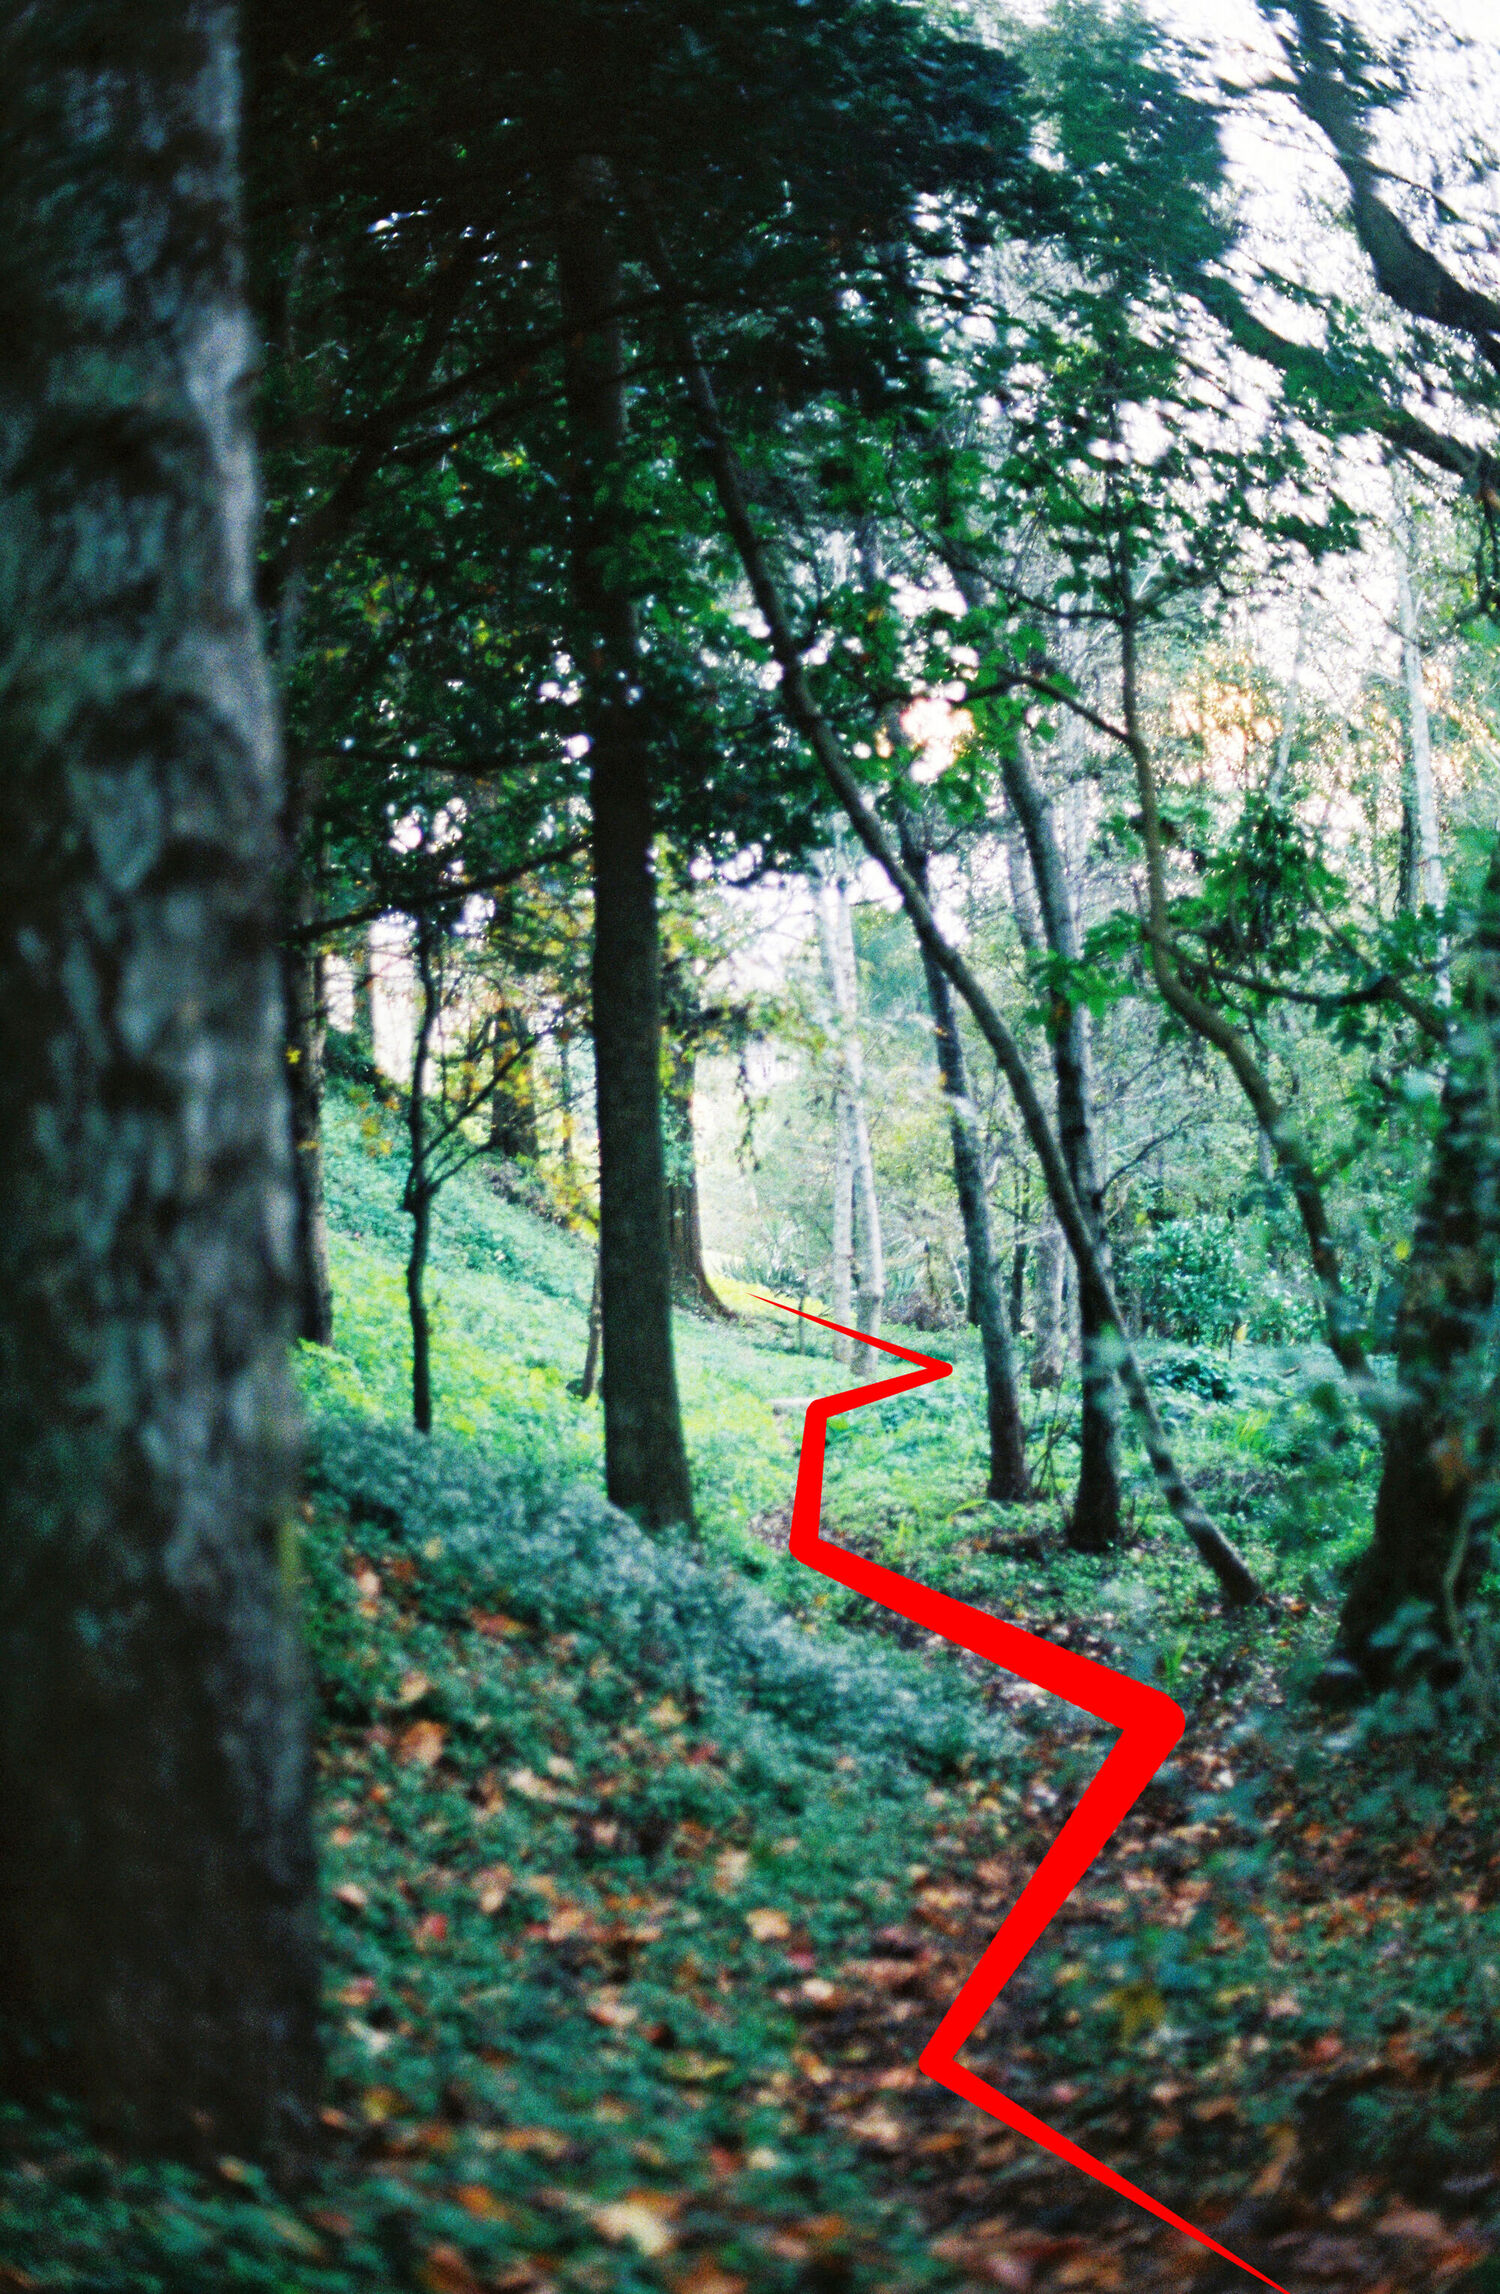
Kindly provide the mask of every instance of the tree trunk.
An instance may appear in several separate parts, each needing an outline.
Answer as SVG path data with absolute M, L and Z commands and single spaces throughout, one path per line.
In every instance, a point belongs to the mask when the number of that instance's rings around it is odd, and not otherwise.
M 576 1388 L 578 1399 L 589 1400 L 594 1391 L 598 1370 L 601 1339 L 601 1302 L 599 1260 L 596 1254 L 594 1275 L 589 1306 L 584 1367 Z
M 605 161 L 582 157 L 570 170 L 560 222 L 559 279 L 567 336 L 563 366 L 571 451 L 570 492 L 578 631 L 575 648 L 589 725 L 594 917 L 592 984 L 600 1177 L 600 1236 L 606 1479 L 609 1498 L 653 1527 L 692 1520 L 692 1499 L 675 1372 L 660 1099 L 659 930 L 654 872 L 651 767 L 640 697 L 642 669 L 634 609 L 622 562 L 630 537 L 630 516 L 622 497 L 626 428 L 621 276 L 613 247 L 612 185 Z
M 287 1058 L 297 1222 L 298 1294 L 298 1334 L 304 1341 L 327 1346 L 333 1339 L 333 1302 L 325 1199 L 322 1119 L 327 1015 L 322 952 L 315 947 L 288 944 L 283 957 L 283 982 L 287 1011 Z
M 835 1170 L 835 1318 L 839 1319 L 837 1300 L 841 1289 L 853 1288 L 853 1326 L 878 1337 L 884 1297 L 883 1239 L 863 1086 L 863 1058 L 858 1029 L 858 990 L 847 882 L 837 868 L 828 877 L 817 905 L 818 928 L 832 1005 L 840 1081 L 837 1112 L 839 1139 Z M 858 1347 L 850 1355 L 856 1369 L 867 1375 L 880 1366 L 875 1349 Z M 842 1225 L 842 1203 L 850 1199 L 851 1231 L 846 1242 Z
M 1410 544 L 1404 508 L 1399 502 L 1393 527 L 1398 613 L 1407 704 L 1407 771 L 1403 793 L 1403 861 L 1400 905 L 1410 913 L 1425 904 L 1441 911 L 1446 899 L 1445 875 L 1442 861 L 1430 729 L 1416 607 L 1410 575 Z
M 927 950 L 920 949 L 933 1021 L 940 1078 L 948 1101 L 954 1175 L 968 1254 L 968 1296 L 980 1330 L 985 1373 L 989 1443 L 988 1498 L 1000 1503 L 1024 1503 L 1034 1496 L 1025 1460 L 1024 1434 L 1011 1338 L 1005 1312 L 985 1182 L 977 1116 L 971 1099 L 952 986 Z M 927 892 L 927 854 L 905 818 L 901 825 L 903 859 L 916 882 Z
M 433 961 L 432 926 L 426 916 L 418 916 L 415 927 L 415 957 L 419 1002 L 407 1107 L 409 1156 L 403 1206 L 413 1223 L 405 1280 L 412 1340 L 413 1424 L 419 1433 L 430 1434 L 433 1422 L 429 1313 L 425 1299 L 425 1274 L 429 1256 L 433 1192 L 427 1157 L 425 1097 L 430 1048 L 437 1018 L 438 990 Z
M 693 1119 L 696 1052 L 690 1035 L 669 1034 L 667 1044 L 667 1080 L 664 1098 L 664 1130 L 667 1161 L 667 1203 L 669 1254 L 674 1295 L 680 1303 L 726 1321 L 737 1319 L 713 1290 L 704 1262 L 698 1175 Z
M 1068 1525 L 1068 1543 L 1078 1550 L 1101 1553 L 1118 1542 L 1121 1532 L 1121 1495 L 1118 1460 L 1119 1391 L 1111 1359 L 1112 1341 L 1101 1299 L 1082 1281 L 1078 1289 L 1081 1404 L 1079 1477 Z M 1081 1006 L 1058 992 L 1052 999 L 1049 1023 L 1057 1097 L 1059 1143 L 1103 1269 L 1108 1273 L 1111 1261 L 1105 1217 L 1102 1172 L 1096 1145 L 1088 1015 Z M 1043 929 L 1052 954 L 1071 963 L 1080 958 L 1079 934 L 1050 811 L 1019 741 L 1000 758 L 1006 792 L 1025 839 Z M 1032 1374 L 1043 1364 L 1039 1348 Z M 1057 1299 L 1059 1335 L 1062 1301 Z
M 0 20 L 7 128 L 0 163 L 0 251 L 7 322 L 0 354 L 0 708 L 6 762 L 0 797 L 0 1567 L 0 2074 L 8 2093 L 71 2094 L 116 2140 L 189 2153 L 275 2156 L 311 2141 L 319 2084 L 317 1923 L 306 1694 L 293 1599 L 289 1507 L 297 1435 L 285 1361 L 293 1300 L 293 1205 L 277 938 L 281 771 L 272 700 L 251 591 L 255 485 L 245 410 L 256 350 L 243 306 L 234 163 L 238 95 L 231 9 L 212 0 L 163 0 L 156 8 L 9 8 Z
M 1464 1012 L 1456 1024 L 1439 1128 L 1406 1271 L 1396 1333 L 1396 1399 L 1386 1422 L 1372 1540 L 1352 1576 L 1323 1690 L 1386 1685 L 1401 1667 L 1402 1651 L 1384 1638 L 1404 1606 L 1417 1604 L 1430 1640 L 1417 1662 L 1441 1678 L 1456 1672 L 1462 1660 L 1462 1612 L 1479 1578 L 1496 1516 L 1497 1390 L 1492 1326 L 1500 1245 L 1500 1139 L 1494 1119 L 1494 1078 L 1500 1059 L 1500 856 L 1497 851 L 1485 886 L 1475 938 L 1465 966 Z
M 852 1107 L 842 1082 L 836 1090 L 834 1106 L 835 1126 L 832 1220 L 832 1319 L 847 1329 L 852 1323 L 854 1287 L 853 1275 L 854 1219 L 854 1159 Z M 853 1360 L 853 1342 L 841 1335 L 834 1340 L 837 1359 L 847 1363 Z
M 1036 1239 L 1034 1289 L 1035 1321 L 1029 1382 L 1034 1392 L 1054 1390 L 1062 1384 L 1066 1357 L 1066 1331 L 1064 1291 L 1066 1245 L 1055 1219 L 1047 1219 Z
M 357 939 L 351 962 L 354 1015 L 354 1039 L 359 1051 L 374 1064 L 376 1042 L 374 976 L 375 957 L 372 933 L 368 928 Z

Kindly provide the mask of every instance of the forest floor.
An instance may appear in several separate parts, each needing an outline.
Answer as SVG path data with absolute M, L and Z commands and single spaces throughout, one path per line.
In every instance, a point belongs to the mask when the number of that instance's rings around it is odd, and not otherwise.
M 224 2286 L 297 2294 L 416 2288 L 431 2294 L 867 2294 L 968 2289 L 1217 2289 L 1254 2283 L 916 2073 L 919 2051 L 1104 1753 L 1108 1733 L 1038 1693 L 964 1662 L 787 1561 L 782 1545 L 801 1414 L 771 1407 L 847 1382 L 840 1366 L 769 1314 L 725 1327 L 683 1317 L 680 1366 L 702 1518 L 698 1541 L 648 1539 L 599 1499 L 599 1410 L 567 1392 L 581 1365 L 591 1264 L 585 1245 L 500 1195 L 477 1166 L 440 1201 L 436 1258 L 438 1437 L 405 1431 L 398 1159 L 385 1113 L 341 1093 L 329 1110 L 338 1343 L 303 1358 L 311 1425 L 303 1568 L 318 1699 L 330 2018 L 327 2159 L 311 2186 L 279 2190 L 233 2157 L 206 2173 L 116 2160 L 57 2114 L 0 2113 L 0 2288 L 172 2294 Z M 1065 1551 L 1058 1494 L 1068 1486 L 1067 1396 L 1037 1398 L 1048 1497 L 1022 1510 L 982 1502 L 980 1372 L 967 1331 L 917 1341 L 957 1363 L 952 1381 L 842 1423 L 830 1439 L 826 1514 L 839 1540 L 1169 1689 L 1190 1716 L 1182 1744 L 1006 1991 L 965 2056 L 974 2069 L 1296 2293 L 1500 2288 L 1500 1846 L 1495 1821 L 1496 1668 L 1487 1650 L 1464 1697 L 1397 1699 L 1330 1721 L 1305 1693 L 1369 1500 L 1374 1451 L 1314 1354 L 1156 1350 L 1153 1366 L 1192 1478 L 1282 1600 L 1276 1619 L 1226 1619 L 1133 1465 L 1131 1544 L 1103 1562 Z

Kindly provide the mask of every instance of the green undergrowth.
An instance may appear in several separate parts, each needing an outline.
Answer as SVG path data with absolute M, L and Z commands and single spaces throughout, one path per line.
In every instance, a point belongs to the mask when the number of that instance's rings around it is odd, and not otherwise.
M 301 1353 L 311 1432 L 300 1558 L 317 1704 L 330 2048 L 325 2157 L 310 2185 L 277 2191 L 233 2157 L 203 2172 L 113 2159 L 59 2113 L 0 2117 L 0 2285 L 77 2294 L 188 2294 L 219 2285 L 279 2294 L 743 2293 L 870 2294 L 957 2284 L 912 2205 L 943 2154 L 892 2160 L 858 2140 L 852 2057 L 809 2071 L 804 2018 L 826 1977 L 922 1918 L 919 1883 L 941 1870 L 949 1918 L 999 1916 L 964 1890 L 989 1855 L 1012 1855 L 1021 1879 L 1100 1760 L 1103 1733 L 884 1617 L 784 1556 L 799 1414 L 770 1408 L 847 1382 L 842 1366 L 791 1323 L 679 1318 L 679 1356 L 700 1534 L 652 1539 L 602 1501 L 598 1404 L 576 1398 L 593 1265 L 589 1243 L 507 1198 L 476 1165 L 440 1197 L 433 1265 L 438 1435 L 408 1431 L 398 1137 L 388 1108 L 345 1088 L 329 1104 L 329 1195 L 338 1342 Z M 973 1334 L 958 1329 L 921 1341 L 956 1367 L 943 1384 L 835 1423 L 828 1450 L 830 1532 L 896 1568 L 1167 1687 L 1189 1713 L 1188 1735 L 1090 1886 L 1017 1983 L 995 2074 L 1184 2206 L 1331 2146 L 1390 2176 L 1419 2156 L 1438 2191 L 1488 2124 L 1494 2029 L 1493 1719 L 1482 1678 L 1464 1709 L 1396 1699 L 1331 1730 L 1300 1693 L 1367 1518 L 1376 1452 L 1313 1349 L 1154 1349 L 1163 1413 L 1193 1481 L 1284 1605 L 1277 1619 L 1224 1617 L 1127 1441 L 1132 1542 L 1103 1560 L 1067 1552 L 1060 1512 L 1074 1466 L 1071 1391 L 1033 1398 L 1040 1501 L 1006 1509 L 984 1501 L 982 1390 Z M 931 2023 L 900 2030 L 898 2060 L 913 2060 Z

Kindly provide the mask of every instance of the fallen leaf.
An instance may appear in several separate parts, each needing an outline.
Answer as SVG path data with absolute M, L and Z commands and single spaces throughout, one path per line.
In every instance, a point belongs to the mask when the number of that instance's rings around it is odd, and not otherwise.
M 528 1768 L 520 1768 L 505 1779 L 510 1789 L 525 1799 L 545 1803 L 559 1801 L 563 1796 L 555 1786 L 538 1777 Z
M 1272 2128 L 1270 2135 L 1271 2156 L 1267 2165 L 1250 2186 L 1251 2194 L 1257 2197 L 1271 2196 L 1279 2189 L 1287 2174 L 1297 2153 L 1298 2141 L 1296 2130 L 1288 2123 Z
M 349 1909 L 362 1912 L 368 1905 L 368 1895 L 366 1890 L 355 1882 L 344 1882 L 336 1886 L 333 1891 L 335 1899 Z
M 442 1725 L 432 1720 L 420 1720 L 410 1724 L 401 1734 L 396 1743 L 396 1757 L 401 1762 L 431 1769 L 441 1759 L 446 1739 L 446 1731 Z
M 446 1916 L 439 1912 L 432 1912 L 425 1915 L 416 1923 L 412 1931 L 413 1944 L 420 1950 L 426 1950 L 446 1941 L 448 1934 L 448 1922 Z
M 677 2239 L 671 2222 L 683 2202 L 671 2194 L 638 2190 L 617 2201 L 585 2206 L 584 2211 L 601 2234 L 615 2244 L 631 2243 L 649 2260 L 670 2251 Z
M 734 2067 L 729 2059 L 713 2058 L 693 2050 L 683 2050 L 664 2056 L 663 2067 L 668 2077 L 682 2084 L 705 2083 L 719 2077 Z
M 502 1864 L 486 1868 L 476 1875 L 473 1884 L 480 1911 L 487 1915 L 493 1915 L 502 1909 L 508 1897 L 511 1879 L 510 1869 Z
M 470 1614 L 470 1625 L 485 1637 L 498 1639 L 516 1636 L 525 1633 L 525 1628 L 520 1622 L 501 1612 L 485 1612 L 475 1611 Z
M 417 1703 L 429 1692 L 431 1685 L 427 1676 L 419 1671 L 413 1671 L 403 1677 L 398 1690 L 397 1703 L 403 1706 Z
M 681 1728 L 685 1723 L 685 1713 L 671 1697 L 665 1697 L 644 1717 L 653 1725 L 666 1731 Z
M 905 2140 L 907 2132 L 904 2122 L 882 2106 L 874 2105 L 859 2116 L 845 2121 L 848 2131 L 861 2140 L 875 2143 L 883 2147 L 895 2147 Z
M 482 2285 L 457 2247 L 448 2242 L 441 2242 L 431 2248 L 418 2273 L 419 2282 L 428 2294 L 483 2294 Z
M 554 2159 L 559 2159 L 567 2155 L 571 2147 L 569 2139 L 556 2130 L 542 2127 L 524 2127 L 501 2130 L 495 2138 L 495 2147 Z
M 387 2122 L 401 2110 L 402 2099 L 396 2091 L 388 2087 L 377 2086 L 366 2090 L 361 2097 L 361 2108 L 366 2121 L 373 2125 L 379 2125 Z
M 723 1894 L 732 1893 L 744 1884 L 749 1872 L 750 1858 L 748 1851 L 730 1848 L 722 1851 L 715 1861 L 714 1871 L 716 1891 Z
M 469 2214 L 480 2220 L 508 2220 L 513 2218 L 514 2209 L 506 2205 L 487 2185 L 468 2182 L 456 2186 L 454 2194 L 460 2206 Z
M 673 2279 L 674 2294 L 743 2294 L 749 2282 L 745 2277 L 725 2270 L 710 2258 L 704 2258 Z
M 744 1916 L 745 1923 L 756 1942 L 766 1942 L 780 1940 L 790 1935 L 792 1922 L 784 1912 L 770 1907 L 764 1907 L 747 1911 Z
M 1436 2213 L 1401 2205 L 1391 2207 L 1375 2224 L 1374 2228 L 1379 2235 L 1432 2245 L 1445 2244 L 1449 2235 L 1446 2225 Z
M 590 2018 L 607 2028 L 626 2029 L 639 2019 L 639 2008 L 622 1999 L 616 1990 L 606 1988 L 598 1992 L 587 2002 L 586 2011 Z

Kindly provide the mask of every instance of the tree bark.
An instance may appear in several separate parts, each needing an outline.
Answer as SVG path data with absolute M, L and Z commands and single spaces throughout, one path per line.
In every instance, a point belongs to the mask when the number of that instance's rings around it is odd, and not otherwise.
M 665 1138 L 668 1157 L 667 1198 L 669 1254 L 674 1294 L 680 1303 L 725 1321 L 737 1319 L 713 1289 L 704 1261 L 698 1173 L 693 1111 L 697 1053 L 690 1035 L 669 1034 L 667 1044 L 667 1077 L 664 1096 Z
M 1447 896 L 1441 850 L 1430 732 L 1416 605 L 1410 574 L 1410 545 L 1404 506 L 1399 501 L 1393 526 L 1398 614 L 1407 705 L 1407 773 L 1403 796 L 1403 862 L 1400 905 L 1410 912 L 1425 904 L 1441 911 Z
M 1118 1460 L 1119 1392 L 1111 1361 L 1110 1323 L 1096 1292 L 1080 1282 L 1078 1298 L 1081 1403 L 1079 1476 L 1067 1531 L 1069 1545 L 1080 1551 L 1104 1552 L 1117 1543 L 1121 1534 L 1121 1495 Z M 1101 1160 L 1096 1147 L 1088 1015 L 1080 1005 L 1058 990 L 1051 998 L 1049 1028 L 1056 1085 L 1059 1142 L 1102 1267 L 1108 1275 L 1112 1264 L 1105 1217 Z M 1025 840 L 1042 926 L 1052 954 L 1067 963 L 1078 962 L 1081 952 L 1078 930 L 1050 810 L 1019 739 L 1000 758 L 1003 783 Z
M 989 1447 L 988 1498 L 1001 1503 L 1025 1503 L 1032 1498 L 1014 1357 L 990 1215 L 976 1112 L 971 1097 L 952 986 L 925 946 L 921 953 L 931 1012 L 940 1077 L 948 1103 L 955 1188 L 958 1195 L 968 1258 L 969 1307 L 980 1330 L 985 1374 Z M 927 892 L 927 855 L 910 822 L 902 820 L 902 857 L 915 882 Z
M 285 1363 L 293 1300 L 293 1203 L 278 955 L 281 765 L 270 688 L 251 595 L 256 483 L 244 408 L 256 352 L 243 304 L 234 167 L 238 96 L 232 10 L 214 0 L 164 0 L 154 8 L 10 8 L 0 24 L 6 127 L 0 169 L 0 709 L 6 763 L 0 805 L 0 1573 L 0 2074 L 10 2093 L 70 2093 L 116 2140 L 199 2155 L 295 2153 L 312 2141 L 319 2081 L 317 1932 L 306 1694 L 295 1613 L 289 1501 L 297 1432 Z
M 1054 1219 L 1048 1219 L 1039 1233 L 1035 1245 L 1034 1299 L 1036 1316 L 1029 1381 L 1034 1392 L 1054 1390 L 1062 1384 L 1066 1354 L 1066 1338 L 1064 1304 L 1065 1241 Z
M 1406 1271 L 1396 1333 L 1397 1396 L 1386 1422 L 1372 1540 L 1353 1573 L 1323 1689 L 1386 1686 L 1401 1666 L 1403 1652 L 1387 1636 L 1402 1608 L 1416 1604 L 1430 1639 L 1418 1667 L 1450 1678 L 1462 1664 L 1462 1615 L 1478 1581 L 1497 1517 L 1497 1378 L 1492 1335 L 1500 1238 L 1500 1139 L 1494 1119 L 1494 1080 L 1500 1057 L 1500 857 L 1493 857 L 1472 945 L 1466 955 L 1462 1015 L 1456 1023 L 1435 1146 Z
M 407 1105 L 409 1157 L 402 1205 L 413 1222 L 405 1279 L 412 1343 L 412 1381 L 413 1423 L 418 1433 L 430 1434 L 433 1422 L 430 1329 L 430 1316 L 425 1297 L 425 1278 L 429 1255 L 434 1189 L 428 1167 L 426 1125 L 426 1092 L 429 1055 L 438 1013 L 438 986 L 435 971 L 431 922 L 423 915 L 415 920 L 415 963 L 419 1000 Z
M 857 980 L 847 883 L 841 868 L 835 867 L 826 877 L 817 906 L 818 927 L 832 1007 L 839 1075 L 836 1097 L 837 1144 L 835 1163 L 834 1247 L 835 1320 L 839 1318 L 838 1299 L 842 1291 L 846 1307 L 852 1288 L 854 1327 L 878 1337 L 885 1290 L 882 1230 L 864 1091 L 863 1053 L 859 1036 Z M 874 1348 L 855 1347 L 846 1358 L 867 1376 L 879 1367 L 880 1357 Z M 846 1202 L 849 1227 L 844 1226 Z
M 852 1326 L 854 1287 L 854 1159 L 852 1110 L 842 1079 L 835 1090 L 834 1111 L 835 1127 L 832 1218 L 832 1275 L 833 1319 L 845 1328 Z M 840 1334 L 835 1339 L 836 1358 L 847 1363 L 853 1360 L 853 1342 Z
M 634 608 L 622 562 L 630 543 L 629 518 L 621 497 L 626 436 L 621 274 L 614 249 L 611 180 L 606 162 L 586 156 L 573 163 L 564 192 L 559 236 L 559 281 L 567 333 L 564 372 L 571 455 L 570 494 L 578 666 L 589 724 L 594 920 L 592 984 L 600 1177 L 600 1238 L 606 1479 L 609 1498 L 653 1527 L 692 1520 L 692 1499 L 675 1370 L 660 1090 L 660 939 L 653 860 L 652 773 L 641 704 L 642 666 Z
M 324 1184 L 323 1111 L 327 1017 L 322 952 L 314 945 L 292 944 L 283 951 L 283 981 L 287 1012 L 287 1058 L 293 1159 L 292 1166 L 297 1208 L 298 1336 L 312 1344 L 329 1345 L 333 1337 L 333 1303 Z

